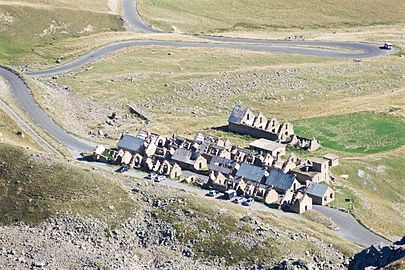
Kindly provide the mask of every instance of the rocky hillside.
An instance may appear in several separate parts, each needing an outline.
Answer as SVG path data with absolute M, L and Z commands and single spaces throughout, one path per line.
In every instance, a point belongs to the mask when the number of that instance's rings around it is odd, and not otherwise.
M 7 269 L 27 269 L 31 268 L 58 269 L 267 269 L 292 265 L 300 265 L 309 269 L 342 269 L 349 263 L 348 258 L 359 248 L 336 237 L 334 232 L 321 224 L 277 211 L 264 213 L 246 209 L 231 203 L 214 200 L 161 186 L 143 179 L 130 178 L 96 167 L 78 167 L 83 165 L 38 154 L 2 144 L 0 148 L 0 212 L 1 216 L 0 239 L 0 264 Z
M 402 269 L 405 257 L 405 235 L 401 240 L 391 245 L 374 245 L 362 251 L 354 256 L 351 261 L 349 265 L 349 270 L 370 269 L 380 269 L 386 266 L 388 267 L 383 269 Z M 402 262 L 397 261 L 402 259 Z

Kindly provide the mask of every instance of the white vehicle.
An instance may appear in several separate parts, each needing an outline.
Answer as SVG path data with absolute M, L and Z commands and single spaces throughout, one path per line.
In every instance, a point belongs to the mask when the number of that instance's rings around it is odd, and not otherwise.
M 232 189 L 225 191 L 225 199 L 230 200 L 236 196 L 236 191 Z
M 242 204 L 242 205 L 246 206 L 250 206 L 254 201 L 254 199 L 253 198 L 249 198 L 245 200 Z
M 393 45 L 391 43 L 387 42 L 385 43 L 384 44 L 383 48 L 387 50 L 391 50 Z
M 166 176 L 164 175 L 159 175 L 155 177 L 154 180 L 156 182 L 160 182 L 166 179 Z
M 236 203 L 237 204 L 241 204 L 242 203 L 243 204 L 244 203 L 246 199 L 242 197 L 236 197 L 232 202 Z
M 150 173 L 145 177 L 148 179 L 155 180 L 158 175 L 155 173 Z

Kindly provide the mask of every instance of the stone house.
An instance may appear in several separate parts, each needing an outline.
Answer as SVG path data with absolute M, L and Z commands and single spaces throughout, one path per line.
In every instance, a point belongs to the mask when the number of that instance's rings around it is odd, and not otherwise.
M 245 135 L 249 135 L 256 138 L 262 138 L 283 143 L 287 143 L 291 145 L 307 151 L 315 151 L 320 147 L 320 143 L 315 139 L 309 139 L 295 135 L 293 125 L 287 122 L 283 123 L 278 122 L 274 117 L 269 120 L 261 113 L 256 116 L 248 109 L 239 105 L 235 105 L 228 119 L 228 130 L 232 132 Z
M 207 160 L 208 164 L 214 156 L 217 156 L 225 158 L 230 159 L 231 155 L 230 151 L 228 151 L 225 147 L 219 146 L 214 143 L 205 143 L 207 142 L 200 144 L 197 151 L 201 153 Z
M 237 178 L 231 177 L 227 179 L 227 186 L 226 190 L 235 190 L 239 196 L 246 196 L 247 194 L 246 190 L 247 192 L 248 181 L 240 177 L 235 177 Z
M 184 148 L 180 148 L 176 149 L 172 157 L 170 158 L 174 161 L 177 162 L 180 167 L 185 170 L 196 171 L 201 171 L 207 169 L 207 161 L 199 152 Z
M 265 185 L 273 188 L 279 193 L 284 194 L 288 192 L 289 191 L 295 191 L 302 186 L 297 180 L 295 176 L 289 173 L 285 173 L 276 169 L 272 169 L 270 172 L 269 176 L 267 177 L 265 181 Z
M 291 170 L 290 172 L 295 175 L 298 181 L 304 184 L 308 181 L 317 182 L 317 183 L 322 182 L 329 182 L 330 178 L 329 173 L 329 161 L 324 159 L 311 159 L 309 160 L 303 161 L 301 165 Z
M 122 134 L 122 135 L 117 144 L 118 151 L 119 150 L 127 151 L 132 154 L 139 153 L 143 153 L 145 140 L 142 139 L 128 134 Z
M 106 149 L 103 145 L 97 145 L 95 150 L 93 151 L 92 158 L 94 161 L 107 162 L 108 162 L 108 157 L 103 153 L 107 150 Z
M 168 177 L 173 179 L 182 175 L 182 172 L 181 168 L 177 163 L 173 163 L 167 160 L 163 160 L 158 172 L 161 174 L 168 176 Z
M 229 159 L 217 156 L 214 156 L 211 160 L 208 166 L 208 170 L 210 171 L 219 172 L 226 176 L 227 177 L 232 174 L 237 170 L 239 169 L 239 164 L 234 160 Z
M 339 158 L 338 156 L 334 154 L 329 153 L 325 155 L 324 154 L 323 159 L 325 159 L 329 161 L 329 166 L 332 167 L 339 165 Z
M 283 144 L 273 141 L 262 138 L 261 138 L 250 143 L 250 148 L 262 154 L 262 155 L 269 154 L 273 157 L 278 158 L 285 155 L 286 153 L 286 146 Z
M 311 197 L 314 204 L 322 205 L 326 205 L 333 201 L 335 198 L 335 194 L 334 190 L 330 187 L 324 184 L 314 183 L 310 183 L 306 190 L 306 194 Z
M 222 192 L 226 191 L 228 188 L 228 180 L 229 178 L 220 172 L 213 171 L 209 171 L 209 177 L 208 182 L 209 186 L 211 186 L 216 190 L 218 190 Z
M 153 158 L 147 157 L 144 164 L 146 170 L 149 171 L 158 172 L 160 168 L 161 164 L 162 164 L 160 159 L 155 158 L 151 157 Z
M 282 203 L 282 207 L 285 207 L 295 213 L 300 214 L 304 213 L 305 211 L 312 210 L 312 199 L 306 194 L 303 192 L 299 191 L 295 193 L 291 192 L 288 195 L 288 199 L 283 198 Z
M 231 149 L 230 155 L 230 159 L 234 160 L 239 163 L 245 163 L 252 164 L 258 166 L 262 166 L 262 157 L 256 152 L 252 150 L 238 147 L 239 146 L 233 146 Z
M 142 168 L 143 162 L 143 156 L 137 153 L 134 155 L 133 155 L 130 163 L 130 167 L 138 169 Z
M 236 161 L 216 156 L 214 156 L 208 165 L 209 177 L 209 184 L 214 187 L 213 188 L 221 191 L 225 191 L 227 187 L 227 180 L 231 174 L 232 175 L 239 168 L 239 164 Z
M 277 202 L 279 198 L 279 196 L 278 192 L 274 189 L 270 187 L 268 187 L 264 185 L 260 185 L 260 187 L 257 187 L 254 198 L 265 203 L 266 204 L 271 204 Z
M 235 178 L 242 178 L 246 181 L 249 182 L 262 183 L 266 174 L 267 173 L 265 168 L 256 166 L 250 164 L 244 163 L 242 163 L 239 169 L 235 174 Z

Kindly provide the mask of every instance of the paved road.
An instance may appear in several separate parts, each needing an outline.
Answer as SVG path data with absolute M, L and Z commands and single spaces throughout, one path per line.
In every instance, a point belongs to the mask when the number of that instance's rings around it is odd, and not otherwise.
M 292 54 L 298 54 L 325 57 L 346 58 L 362 58 L 378 56 L 387 52 L 373 45 L 356 43 L 334 42 L 327 42 L 305 41 L 300 42 L 286 41 L 261 41 L 253 44 L 245 43 L 245 39 L 232 39 L 232 43 L 183 42 L 170 41 L 142 40 L 120 42 L 108 45 L 81 57 L 71 62 L 52 68 L 46 70 L 26 72 L 27 75 L 34 76 L 47 76 L 70 72 L 78 69 L 105 56 L 126 48 L 134 47 L 153 46 L 158 46 L 182 48 L 213 48 L 230 49 L 259 52 L 278 52 Z M 364 51 L 362 52 L 342 51 L 326 49 L 294 46 L 297 44 L 316 46 L 325 46 L 348 47 L 355 48 Z
M 159 33 L 159 32 L 148 25 L 142 20 L 137 10 L 137 6 L 136 1 L 132 0 L 123 0 L 122 3 L 122 11 L 123 17 L 127 24 L 131 29 L 131 30 L 136 32 L 153 33 Z
M 37 124 L 51 136 L 55 139 L 60 143 L 71 150 L 76 150 L 85 151 L 94 149 L 94 145 L 88 142 L 84 142 L 68 133 L 59 126 L 38 106 L 26 84 L 14 73 L 4 68 L 0 67 L 0 76 L 4 77 L 9 84 L 16 99 L 20 105 L 33 121 Z
M 328 218 L 330 218 L 334 224 L 336 224 L 340 229 L 336 231 L 338 235 L 353 242 L 363 246 L 369 246 L 377 243 L 390 244 L 390 242 L 383 238 L 375 234 L 368 230 L 357 222 L 355 218 L 349 214 L 343 212 L 329 207 L 314 205 L 313 208 L 320 213 Z
M 114 43 L 101 48 L 79 58 L 73 61 L 56 67 L 41 71 L 35 71 L 27 72 L 26 75 L 37 76 L 47 76 L 70 72 L 78 69 L 105 56 L 130 47 L 153 46 L 159 46 L 183 48 L 213 48 L 230 49 L 259 52 L 273 52 L 323 57 L 346 58 L 357 59 L 375 57 L 393 52 L 384 50 L 375 45 L 363 43 L 347 42 L 311 41 L 264 40 L 257 39 L 237 38 L 233 38 L 216 36 L 198 35 L 202 42 L 172 41 L 146 40 L 137 40 Z M 137 11 L 135 0 L 123 0 L 123 17 L 132 30 L 147 33 L 160 33 L 146 24 L 140 17 Z

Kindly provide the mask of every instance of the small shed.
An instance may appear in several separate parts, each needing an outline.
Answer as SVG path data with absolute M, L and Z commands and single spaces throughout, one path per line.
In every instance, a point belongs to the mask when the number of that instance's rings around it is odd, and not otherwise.
M 329 162 L 329 166 L 332 167 L 339 165 L 339 157 L 337 155 L 330 153 L 329 153 L 325 155 L 324 154 L 323 159 L 324 159 L 328 161 Z
M 307 188 L 306 192 L 312 199 L 315 205 L 316 204 L 321 205 L 325 205 L 331 202 L 335 199 L 335 194 L 334 190 L 330 187 L 324 184 L 315 183 L 311 183 Z

